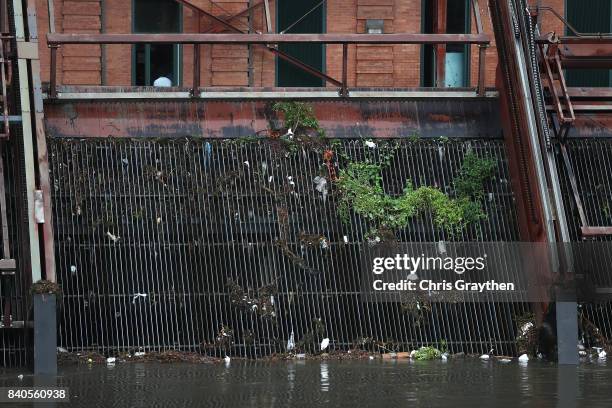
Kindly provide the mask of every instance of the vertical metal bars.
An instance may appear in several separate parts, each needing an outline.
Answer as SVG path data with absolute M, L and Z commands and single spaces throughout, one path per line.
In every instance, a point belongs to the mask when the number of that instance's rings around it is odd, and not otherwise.
M 331 337 L 333 348 L 345 349 L 363 341 L 376 341 L 403 348 L 446 341 L 451 350 L 478 353 L 494 347 L 498 353 L 513 353 L 515 316 L 528 311 L 527 304 L 489 303 L 434 304 L 431 312 L 418 322 L 404 312 L 401 303 L 364 301 L 360 294 L 360 255 L 369 227 L 367 221 L 354 215 L 348 225 L 340 221 L 330 178 L 320 150 L 300 145 L 288 145 L 278 140 L 245 141 L 238 139 L 224 141 L 200 139 L 146 140 L 50 140 L 58 280 L 66 292 L 60 319 L 60 345 L 74 351 L 97 350 L 106 353 L 131 350 L 200 350 L 212 353 L 258 357 L 282 351 L 292 331 L 297 341 L 309 335 Z M 461 237 L 449 237 L 433 225 L 431 217 L 415 218 L 409 227 L 397 233 L 400 241 L 408 242 L 449 240 L 492 241 L 514 241 L 519 239 L 503 144 L 500 140 L 452 142 L 424 141 L 401 141 L 382 177 L 388 194 L 399 194 L 407 178 L 417 185 L 434 185 L 448 192 L 467 151 L 496 158 L 498 165 L 497 180 L 487 186 L 486 221 L 465 231 Z M 335 146 L 337 153 L 351 160 L 380 160 L 379 154 L 359 140 L 345 140 Z M 328 190 L 316 190 L 315 177 L 328 177 Z M 224 342 L 223 332 L 230 332 L 233 342 Z

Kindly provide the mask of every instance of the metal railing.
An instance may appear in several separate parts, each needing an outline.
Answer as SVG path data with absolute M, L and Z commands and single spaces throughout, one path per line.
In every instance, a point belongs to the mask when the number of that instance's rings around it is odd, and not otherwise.
M 70 44 L 75 45 L 130 44 L 178 44 L 194 46 L 193 95 L 195 96 L 200 85 L 200 46 L 206 44 L 257 44 L 275 48 L 280 44 L 309 44 L 313 43 L 342 45 L 342 76 L 341 81 L 304 64 L 301 68 L 310 73 L 338 87 L 340 96 L 349 97 L 348 72 L 348 45 L 363 44 L 446 45 L 451 44 L 476 45 L 480 46 L 479 57 L 477 94 L 483 97 L 485 93 L 485 63 L 486 49 L 490 42 L 489 36 L 481 32 L 475 34 L 305 34 L 196 34 L 62 34 L 48 33 L 47 39 L 51 52 L 51 72 L 49 97 L 53 98 L 57 96 L 57 51 L 60 46 Z

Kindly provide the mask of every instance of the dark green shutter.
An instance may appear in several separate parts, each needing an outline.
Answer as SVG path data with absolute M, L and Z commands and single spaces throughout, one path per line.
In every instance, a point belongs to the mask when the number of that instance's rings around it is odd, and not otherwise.
M 611 21 L 612 13 L 610 0 L 566 0 L 566 17 L 568 21 L 577 31 L 595 33 L 593 32 L 607 33 L 611 31 Z M 572 69 L 566 71 L 566 75 L 568 86 L 599 87 L 606 87 L 610 86 L 610 71 L 602 69 Z M 567 30 L 566 35 L 572 35 L 571 31 Z
M 277 61 L 277 86 L 282 87 L 319 87 L 324 85 L 323 80 L 291 64 L 279 57 Z M 277 0 L 277 26 L 279 32 L 283 31 L 319 4 L 321 0 Z M 320 71 L 324 71 L 324 46 L 320 44 L 286 44 L 279 46 L 280 50 L 298 59 L 302 62 Z M 312 12 L 303 20 L 290 29 L 287 33 L 324 33 L 324 4 Z

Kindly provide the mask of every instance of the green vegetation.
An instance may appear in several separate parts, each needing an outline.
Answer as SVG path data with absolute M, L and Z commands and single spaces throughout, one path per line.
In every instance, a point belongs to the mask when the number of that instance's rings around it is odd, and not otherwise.
M 302 129 L 312 129 L 318 131 L 320 134 L 322 131 L 318 121 L 314 114 L 312 106 L 302 102 L 296 102 L 292 101 L 290 102 L 280 102 L 274 103 L 272 107 L 274 111 L 281 112 L 284 114 L 284 124 L 285 128 L 292 129 L 293 133 L 297 133 L 298 130 Z
M 457 196 L 462 197 L 469 198 L 476 201 L 482 200 L 484 197 L 483 183 L 493 177 L 496 167 L 496 161 L 489 158 L 480 158 L 473 153 L 467 153 L 464 158 L 459 176 L 455 178 L 454 183 Z
M 414 188 L 410 180 L 407 179 L 403 194 L 397 198 L 384 193 L 382 182 L 382 165 L 365 162 L 351 162 L 346 169 L 341 170 L 337 183 L 340 194 L 339 203 L 339 214 L 344 222 L 348 222 L 351 210 L 374 224 L 376 231 L 393 230 L 406 227 L 410 219 L 427 211 L 431 212 L 435 224 L 451 234 L 458 233 L 468 225 L 486 217 L 481 205 L 484 195 L 483 183 L 493 177 L 496 165 L 495 160 L 479 158 L 473 153 L 467 153 L 459 174 L 454 181 L 455 197 L 451 198 L 435 187 L 425 186 Z
M 432 360 L 441 358 L 442 354 L 441 351 L 436 348 L 429 346 L 427 347 L 422 347 L 416 351 L 414 355 L 414 359 L 419 360 Z

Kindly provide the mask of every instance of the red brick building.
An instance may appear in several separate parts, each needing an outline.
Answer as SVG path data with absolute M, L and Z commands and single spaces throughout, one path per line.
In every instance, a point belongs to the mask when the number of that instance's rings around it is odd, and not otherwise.
M 170 0 L 156 1 L 134 0 L 54 0 L 54 25 L 56 32 L 69 33 L 195 32 L 220 31 L 211 18 L 201 17 L 189 7 Z M 383 33 L 422 32 L 427 24 L 427 9 L 432 1 L 418 0 L 331 0 L 320 6 L 305 19 L 291 28 L 292 32 L 364 33 L 367 25 L 381 23 Z M 142 77 L 143 58 L 155 61 L 155 50 L 137 50 L 129 46 L 72 46 L 64 46 L 58 53 L 58 82 L 65 85 L 143 85 L 153 82 Z M 416 87 L 426 85 L 427 74 L 421 67 L 421 61 L 426 57 L 422 47 L 401 45 L 356 45 L 349 48 L 349 85 L 354 86 Z M 274 55 L 263 47 L 214 45 L 203 47 L 201 66 L 202 86 L 281 86 L 283 66 L 278 66 Z M 193 47 L 184 46 L 173 51 L 173 84 L 189 87 L 192 81 Z M 188 0 L 194 5 L 217 16 L 224 18 L 249 8 L 249 1 L 244 0 Z M 286 29 L 302 10 L 292 11 L 296 6 L 288 1 L 270 0 L 271 27 L 275 32 Z M 323 52 L 313 63 L 332 77 L 340 77 L 341 45 L 319 46 Z M 230 22 L 243 31 L 266 32 L 266 23 L 262 6 Z M 39 34 L 43 40 L 50 27 L 47 0 L 38 0 Z M 448 2 L 459 6 L 464 25 L 454 28 L 475 31 L 474 17 L 466 1 Z M 461 73 L 465 85 L 473 84 L 476 77 L 476 45 L 460 57 L 471 60 L 469 73 Z M 496 62 L 496 53 L 493 47 L 487 53 L 487 85 L 493 85 Z M 40 41 L 43 82 L 49 79 L 49 51 L 45 42 Z M 485 31 L 491 35 L 491 25 L 486 1 L 481 1 L 480 8 Z M 308 1 L 303 3 L 306 11 L 317 5 L 319 1 Z M 449 18 L 449 25 L 457 24 L 457 18 Z M 138 78 L 138 63 L 142 72 Z M 278 17 L 279 6 L 283 15 Z
M 317 0 L 309 0 L 296 4 L 287 0 L 270 0 L 271 31 L 304 32 L 350 33 L 378 32 L 391 33 L 433 32 L 433 0 L 332 0 L 321 3 Z M 58 83 L 65 85 L 107 85 L 112 86 L 151 85 L 160 69 L 177 85 L 185 87 L 192 86 L 193 47 L 187 46 L 158 49 L 142 46 L 138 50 L 129 45 L 82 46 L 69 44 L 58 51 Z M 174 0 L 53 0 L 54 17 L 52 24 L 56 32 L 63 33 L 202 32 L 229 32 L 213 20 Z M 276 56 L 263 46 L 227 45 L 202 46 L 201 69 L 201 86 L 251 86 L 262 87 L 296 85 L 324 85 L 317 79 L 298 72 L 289 64 L 276 61 Z M 417 45 L 353 45 L 349 47 L 348 82 L 351 87 L 409 87 L 430 86 L 434 76 L 433 55 L 426 47 Z M 255 6 L 252 10 L 229 21 L 241 31 L 266 32 L 264 5 L 252 0 L 187 0 L 191 4 L 221 18 L 227 18 Z M 455 46 L 446 53 L 450 85 L 473 86 L 477 81 L 478 48 L 474 46 Z M 288 50 L 334 78 L 341 77 L 341 45 L 314 46 Z M 448 12 L 446 18 L 446 32 L 475 32 L 476 26 L 469 0 L 448 0 Z M 44 40 L 49 28 L 48 0 L 37 0 L 38 8 L 42 78 L 43 82 L 49 81 L 49 50 Z M 486 54 L 486 85 L 494 86 L 497 60 L 487 1 L 481 1 L 479 6 L 484 32 L 490 35 L 492 43 Z M 543 31 L 562 30 L 562 24 L 549 14 L 543 16 Z M 563 15 L 564 2 L 560 0 L 543 0 Z M 298 21 L 307 11 L 312 11 L 303 20 Z

